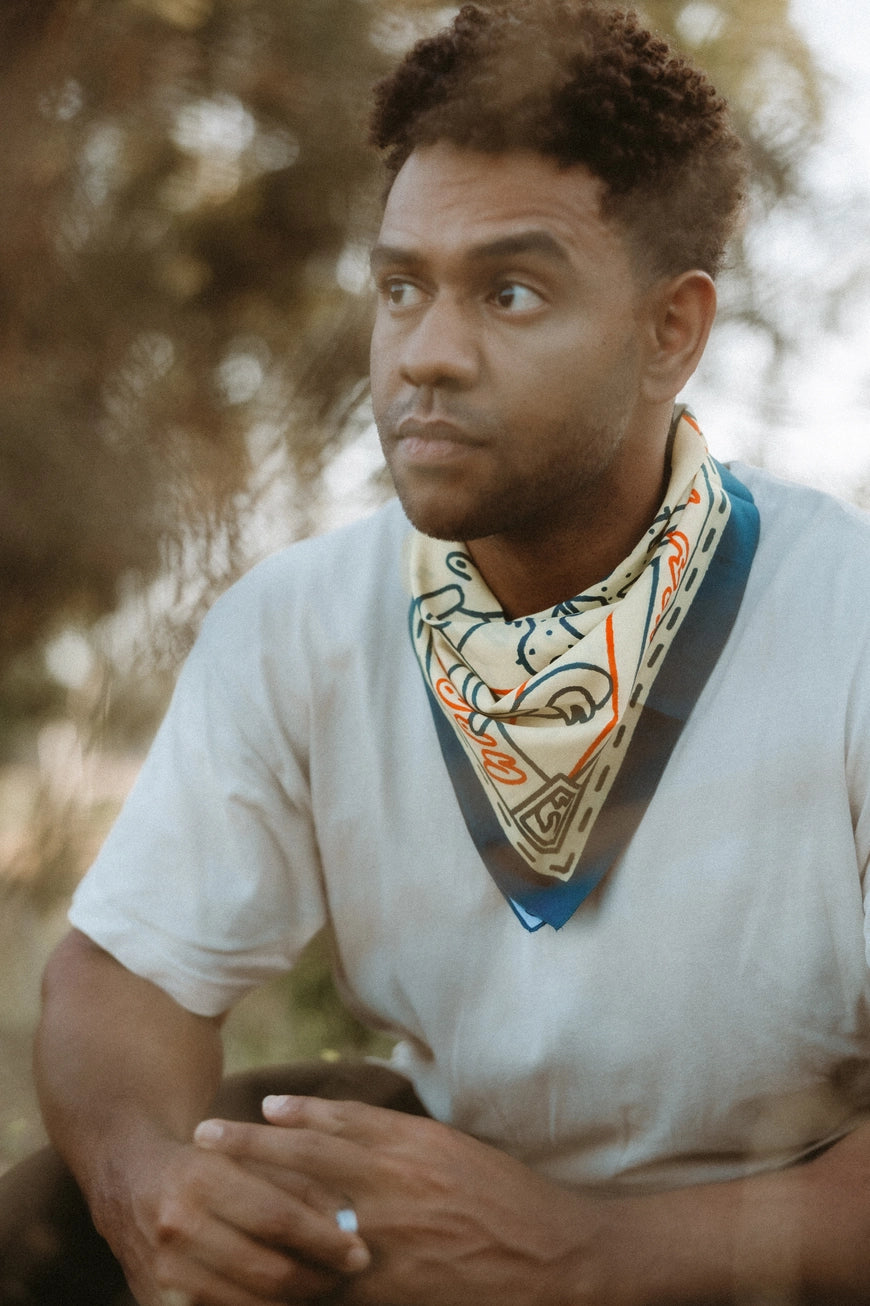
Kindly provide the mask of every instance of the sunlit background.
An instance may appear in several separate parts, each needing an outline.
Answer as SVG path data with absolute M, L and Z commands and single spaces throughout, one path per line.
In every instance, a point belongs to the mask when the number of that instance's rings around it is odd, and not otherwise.
M 41 963 L 64 927 L 65 903 L 128 789 L 203 610 L 220 589 L 265 552 L 369 510 L 387 494 L 367 405 L 365 380 L 369 307 L 366 252 L 377 214 L 378 178 L 363 131 L 368 87 L 413 36 L 452 12 L 426 0 L 4 0 L 0 17 L 0 572 L 0 1169 L 41 1138 L 28 1073 Z M 717 456 L 750 460 L 864 503 L 870 502 L 870 188 L 866 142 L 870 125 L 870 9 L 839 0 L 644 0 L 645 15 L 697 55 L 731 99 L 757 169 L 748 225 L 721 285 L 721 315 L 707 357 L 687 392 Z M 295 978 L 245 1002 L 228 1029 L 230 1064 L 304 1054 L 348 1055 L 370 1046 L 369 1036 L 341 1011 L 316 945 Z
M 769 271 L 773 293 L 786 306 L 794 341 L 771 387 L 753 345 L 753 333 L 743 325 L 735 331 L 724 329 L 714 336 L 708 362 L 686 393 L 702 415 L 709 441 L 718 455 L 762 462 L 780 474 L 865 502 L 870 491 L 870 91 L 870 7 L 839 0 L 792 0 L 790 15 L 812 51 L 825 113 L 819 137 L 802 159 L 796 196 L 755 230 L 752 239 Z M 715 6 L 690 5 L 698 15 Z

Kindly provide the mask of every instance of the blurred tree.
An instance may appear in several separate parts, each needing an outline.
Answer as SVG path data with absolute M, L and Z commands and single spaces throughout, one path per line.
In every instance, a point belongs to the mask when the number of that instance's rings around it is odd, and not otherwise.
M 719 322 L 737 322 L 756 329 L 769 348 L 758 350 L 759 358 L 769 358 L 768 372 L 772 380 L 786 353 L 797 344 L 798 319 L 789 300 L 768 270 L 767 260 L 753 237 L 780 210 L 799 203 L 805 222 L 823 229 L 823 214 L 803 183 L 803 162 L 820 133 L 824 115 L 824 86 L 810 49 L 790 20 L 790 0 L 758 0 L 750 7 L 742 0 L 645 0 L 644 9 L 711 73 L 718 88 L 729 98 L 738 131 L 747 145 L 753 174 L 747 228 L 734 245 L 732 261 L 720 288 Z M 818 322 L 823 314 L 824 287 L 807 287 L 806 304 L 815 300 Z M 804 314 L 803 329 L 810 328 L 809 314 Z
M 364 294 L 364 252 L 373 213 L 375 163 L 364 144 L 368 86 L 413 34 L 450 14 L 434 0 L 6 0 L 0 14 L 0 310 L 0 668 L 69 619 L 87 620 L 114 607 L 130 574 L 146 578 L 168 570 L 222 578 L 245 561 L 240 522 L 260 487 L 255 467 L 283 465 L 301 489 L 287 538 L 309 528 L 305 488 L 314 485 L 364 388 L 368 307 Z M 801 153 L 820 119 L 820 97 L 810 54 L 789 24 L 787 0 L 644 0 L 646 16 L 699 56 L 733 101 L 756 164 L 756 191 L 763 210 L 794 193 Z M 783 333 L 744 247 L 727 311 L 760 322 L 779 340 Z
M 359 0 L 42 0 L 9 4 L 2 16 L 2 82 L 0 304 L 0 660 L 37 639 L 62 616 L 90 617 L 117 602 L 119 578 L 133 569 L 147 576 L 199 545 L 198 562 L 214 553 L 218 570 L 232 567 L 238 513 L 250 466 L 250 445 L 282 441 L 294 417 L 289 447 L 302 478 L 316 472 L 321 456 L 313 425 L 345 400 L 366 367 L 358 301 L 337 286 L 334 266 L 355 227 L 354 199 L 367 168 L 362 104 L 381 57 L 367 38 L 368 7 Z

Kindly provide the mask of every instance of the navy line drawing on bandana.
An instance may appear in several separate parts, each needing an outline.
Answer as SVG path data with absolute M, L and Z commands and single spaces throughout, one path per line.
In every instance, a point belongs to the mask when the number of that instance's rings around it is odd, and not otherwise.
M 587 780 L 579 785 L 564 775 L 557 775 L 512 812 L 515 824 L 538 852 L 553 855 L 558 853 L 569 831 L 586 787 Z
M 459 584 L 449 583 L 419 597 L 415 601 L 423 622 L 435 628 L 444 630 L 450 625 L 457 615 L 480 618 L 479 624 L 484 624 L 503 617 L 501 610 L 482 612 L 465 607 L 465 591 Z
M 610 674 L 598 665 L 576 662 L 541 675 L 514 701 L 514 714 L 523 716 L 526 722 L 538 721 L 544 724 L 561 720 L 567 725 L 586 724 L 598 713 L 612 706 L 613 682 Z M 483 692 L 486 687 L 475 679 L 474 690 L 462 696 L 471 709 L 465 718 L 465 734 L 480 739 L 496 731 L 519 762 L 546 781 L 547 775 L 522 746 L 524 734 L 522 729 L 509 729 L 506 723 L 480 710 L 475 703 L 476 691 Z M 583 684 L 567 684 L 556 690 L 548 701 L 533 709 L 522 710 L 520 706 L 523 698 L 540 686 L 541 681 L 575 671 L 584 680 Z M 459 666 L 455 665 L 446 672 L 451 681 Z
M 590 608 L 602 609 L 608 606 L 608 598 L 597 596 L 575 598 L 552 608 L 549 619 L 533 616 L 521 618 L 507 624 L 519 629 L 525 628 L 518 638 L 516 664 L 525 675 L 535 675 L 558 659 L 565 651 L 549 654 L 545 642 L 555 634 L 557 626 L 577 643 L 585 636 L 572 619 Z M 479 610 L 467 606 L 465 587 L 454 582 L 423 594 L 415 600 L 420 622 L 442 632 L 460 655 L 465 645 L 480 628 L 496 621 L 504 621 L 503 609 Z M 455 551 L 448 556 L 449 569 L 458 577 L 468 579 L 467 571 L 474 565 L 467 555 Z M 454 638 L 451 629 L 455 622 L 459 626 L 458 638 Z
M 445 670 L 445 677 L 464 702 L 465 711 L 453 711 L 454 718 L 464 734 L 476 742 L 485 740 L 496 732 L 504 742 L 505 747 L 517 760 L 521 760 L 529 772 L 534 772 L 543 781 L 547 780 L 547 773 L 518 745 L 517 732 L 510 733 L 504 722 L 480 709 L 477 698 L 481 693 L 488 692 L 487 687 L 472 673 L 468 671 L 463 664 L 455 663 Z M 466 674 L 461 687 L 455 688 L 455 678 L 461 669 Z M 486 768 L 475 758 L 482 770 L 486 773 Z M 537 716 L 537 712 L 528 716 Z
M 543 672 L 536 677 L 534 683 L 529 685 L 517 695 L 514 706 L 520 710 L 524 700 L 532 692 L 537 693 L 546 680 L 558 676 L 561 681 L 572 672 L 576 672 L 583 682 L 563 685 L 546 702 L 528 715 L 530 719 L 554 718 L 563 720 L 568 726 L 580 723 L 585 724 L 592 720 L 595 714 L 610 704 L 613 692 L 613 679 L 609 672 L 599 665 L 582 662 L 575 662 L 561 665 L 548 672 Z
M 421 625 L 428 625 L 445 633 L 446 638 L 450 638 L 449 628 L 457 618 L 477 618 L 467 627 L 462 621 L 463 635 L 459 641 L 449 640 L 459 653 L 465 641 L 479 629 L 495 620 L 503 620 L 504 613 L 500 608 L 488 611 L 480 611 L 466 607 L 466 593 L 464 587 L 456 583 L 449 583 L 418 597 L 415 601 Z
M 558 651 L 549 657 L 545 642 L 556 634 L 556 626 L 561 627 L 565 631 L 577 642 L 583 639 L 583 634 L 569 618 L 576 614 L 561 612 L 556 608 L 550 621 L 530 617 L 522 619 L 528 627 L 518 641 L 516 664 L 529 675 L 536 675 L 563 655 Z M 562 608 L 566 605 L 558 605 Z
M 462 550 L 452 550 L 446 556 L 445 563 L 449 571 L 461 579 L 466 581 L 473 579 L 473 573 L 480 574 L 471 556 Z

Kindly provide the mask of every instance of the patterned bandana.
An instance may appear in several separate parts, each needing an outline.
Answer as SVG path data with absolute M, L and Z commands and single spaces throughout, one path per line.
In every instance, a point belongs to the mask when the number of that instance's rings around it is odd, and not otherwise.
M 629 557 L 599 585 L 549 610 L 510 622 L 463 547 L 413 533 L 409 554 L 412 640 L 430 695 L 442 748 L 468 826 L 482 856 L 523 924 L 533 930 L 546 920 L 558 928 L 599 881 L 613 859 L 613 834 L 607 833 L 605 850 L 593 849 L 594 867 L 585 855 L 617 782 L 655 685 L 729 528 L 735 486 L 752 502 L 748 492 L 708 455 L 705 442 L 690 412 L 680 408 L 674 419 L 671 476 L 665 499 L 651 527 Z M 675 730 L 657 727 L 664 753 L 654 766 L 653 788 L 691 704 Z M 642 806 L 616 840 L 616 853 L 639 822 Z M 729 621 L 709 663 L 708 672 L 731 625 Z M 638 810 L 637 794 L 621 799 Z M 547 893 L 561 884 L 568 893 Z

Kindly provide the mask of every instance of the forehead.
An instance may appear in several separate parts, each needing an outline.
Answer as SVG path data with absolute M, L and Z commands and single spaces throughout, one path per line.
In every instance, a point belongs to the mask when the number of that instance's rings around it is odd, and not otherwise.
M 602 183 L 583 166 L 560 167 L 555 161 L 530 151 L 493 155 L 440 143 L 415 150 L 398 173 L 387 199 L 378 244 L 426 257 L 437 254 L 458 256 L 523 233 L 536 232 L 551 236 L 569 262 L 596 260 L 628 266 L 627 244 L 619 228 L 601 216 Z

